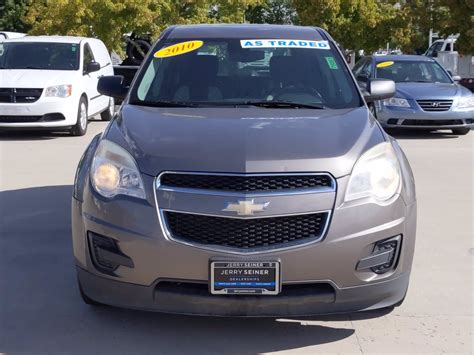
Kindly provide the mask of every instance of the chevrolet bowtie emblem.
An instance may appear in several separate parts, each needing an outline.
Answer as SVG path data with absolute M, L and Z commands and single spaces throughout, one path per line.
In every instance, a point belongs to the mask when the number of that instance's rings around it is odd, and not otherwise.
M 236 212 L 240 216 L 252 216 L 256 212 L 263 212 L 270 203 L 270 202 L 263 203 L 259 204 L 260 203 L 254 203 L 254 200 L 240 200 L 235 203 L 228 203 L 227 207 L 221 211 Z

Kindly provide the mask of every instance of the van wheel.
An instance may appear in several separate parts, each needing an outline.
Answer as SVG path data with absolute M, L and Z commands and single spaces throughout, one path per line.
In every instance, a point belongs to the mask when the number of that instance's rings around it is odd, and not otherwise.
M 76 136 L 81 136 L 85 135 L 87 131 L 88 121 L 87 103 L 85 98 L 83 97 L 82 96 L 79 102 L 78 111 L 77 123 L 72 127 L 71 131 L 71 135 Z
M 465 135 L 469 133 L 470 132 L 470 128 L 455 128 L 457 129 L 452 129 L 452 133 L 456 135 Z
M 112 118 L 114 114 L 115 110 L 115 103 L 113 98 L 111 96 L 109 99 L 109 104 L 107 109 L 100 114 L 102 122 L 103 121 L 110 121 Z

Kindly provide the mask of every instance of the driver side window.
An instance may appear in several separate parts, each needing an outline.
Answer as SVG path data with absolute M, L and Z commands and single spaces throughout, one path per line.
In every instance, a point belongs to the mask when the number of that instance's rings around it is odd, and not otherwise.
M 83 72 L 85 73 L 89 64 L 93 62 L 94 62 L 94 57 L 90 48 L 89 44 L 86 43 L 84 46 L 83 66 Z
M 366 80 L 370 77 L 372 70 L 372 61 L 370 58 L 366 58 L 360 67 L 358 68 L 354 71 L 354 75 L 355 75 L 357 80 L 362 81 L 368 81 Z
M 357 63 L 353 69 L 353 72 L 356 77 L 358 77 L 362 71 L 366 64 L 368 60 L 369 59 L 365 58 L 363 59 L 362 59 Z

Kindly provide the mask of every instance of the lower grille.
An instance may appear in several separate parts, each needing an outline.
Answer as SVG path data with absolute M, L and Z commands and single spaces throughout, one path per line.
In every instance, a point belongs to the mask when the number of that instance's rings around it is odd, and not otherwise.
M 51 113 L 53 114 L 48 114 L 41 116 L 29 116 L 7 115 L 0 115 L 0 123 L 17 123 L 40 122 L 45 122 L 65 120 L 65 118 L 62 114 L 58 113 Z
M 32 122 L 37 122 L 43 117 L 41 116 L 11 116 L 1 115 L 0 118 L 0 122 L 3 123 L 13 123 Z
M 245 251 L 261 248 L 280 248 L 302 243 L 318 240 L 322 238 L 329 216 L 328 212 L 292 216 L 245 219 L 217 217 L 165 211 L 164 215 L 169 231 L 174 239 L 209 246 L 216 246 L 239 249 Z
M 458 125 L 462 125 L 463 121 L 458 119 L 448 120 L 423 120 L 407 119 L 403 121 L 402 125 L 413 126 L 441 126 Z
M 453 101 L 451 100 L 417 100 L 417 102 L 421 108 L 425 111 L 430 112 L 436 112 L 447 111 L 451 108 Z

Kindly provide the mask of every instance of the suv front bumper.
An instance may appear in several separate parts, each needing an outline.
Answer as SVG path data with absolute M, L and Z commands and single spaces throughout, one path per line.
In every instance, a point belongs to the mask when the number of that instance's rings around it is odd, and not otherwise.
M 371 202 L 346 204 L 342 201 L 349 177 L 338 178 L 338 194 L 327 234 L 323 240 L 291 249 L 266 251 L 250 255 L 238 255 L 186 245 L 165 238 L 156 211 L 152 197 L 145 201 L 122 197 L 109 201 L 102 200 L 92 189 L 89 183 L 85 184 L 83 202 L 73 199 L 72 208 L 73 244 L 79 280 L 85 295 L 99 302 L 122 307 L 175 313 L 244 316 L 286 316 L 358 311 L 387 307 L 398 303 L 403 299 L 407 289 L 414 249 L 416 222 L 416 201 L 407 205 L 402 195 L 397 195 L 383 207 Z M 276 296 L 229 296 L 211 295 L 207 289 L 209 277 L 209 259 L 222 258 L 234 261 L 250 260 L 257 261 L 261 258 L 281 260 L 282 276 L 282 293 Z M 133 261 L 133 267 L 121 266 L 110 275 L 98 271 L 92 262 L 90 247 L 86 236 L 88 231 L 116 240 L 122 252 Z M 401 248 L 395 268 L 384 274 L 377 274 L 369 270 L 356 270 L 359 261 L 372 255 L 375 243 L 398 235 L 402 236 Z M 153 178 L 144 176 L 145 186 L 153 186 Z

